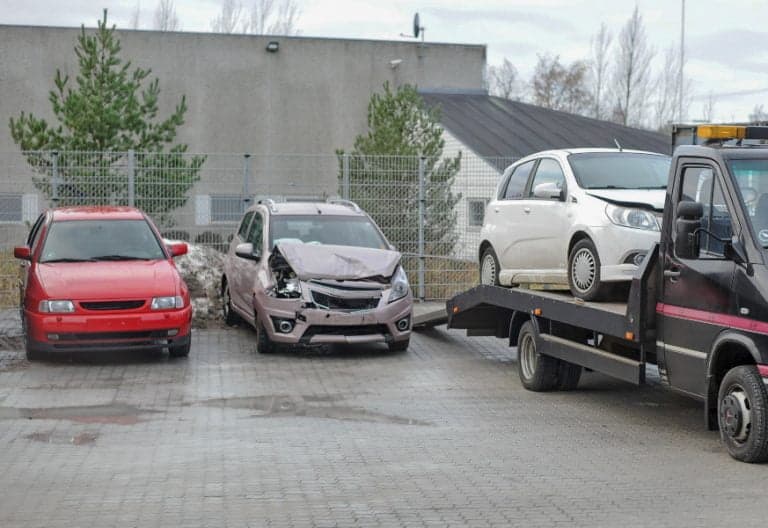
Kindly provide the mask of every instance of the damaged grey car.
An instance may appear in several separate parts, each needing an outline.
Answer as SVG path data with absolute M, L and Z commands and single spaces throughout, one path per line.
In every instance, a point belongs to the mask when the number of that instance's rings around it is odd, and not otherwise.
M 225 261 L 221 285 L 224 319 L 229 326 L 245 321 L 256 329 L 257 340 L 256 347 L 260 353 L 271 353 L 279 345 L 386 343 L 391 351 L 407 350 L 411 333 L 413 299 L 407 277 L 400 263 L 401 256 L 387 240 L 373 220 L 354 203 L 347 201 L 277 203 L 266 199 L 246 211 L 232 240 Z

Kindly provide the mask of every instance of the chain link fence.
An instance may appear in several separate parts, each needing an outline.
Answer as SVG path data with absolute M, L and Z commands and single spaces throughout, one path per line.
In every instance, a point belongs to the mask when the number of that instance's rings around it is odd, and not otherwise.
M 12 256 L 12 247 L 24 244 L 28 230 L 39 214 L 47 208 L 68 205 L 133 205 L 149 213 L 165 236 L 225 251 L 244 210 L 260 199 L 271 198 L 280 201 L 319 200 L 336 197 L 353 200 L 371 215 L 403 256 L 403 265 L 409 277 L 415 297 L 425 300 L 443 300 L 474 285 L 477 279 L 477 251 L 484 212 L 505 167 L 515 158 L 483 158 L 465 155 L 453 163 L 424 157 L 370 156 L 257 155 L 249 154 L 120 152 L 48 152 L 0 153 L 0 283 L 0 306 L 9 307 L 18 305 L 19 266 Z

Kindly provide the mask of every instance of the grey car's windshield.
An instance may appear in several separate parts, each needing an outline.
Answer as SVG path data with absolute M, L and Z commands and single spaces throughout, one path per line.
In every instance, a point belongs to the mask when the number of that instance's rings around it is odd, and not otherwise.
M 40 263 L 109 261 L 130 260 L 154 260 L 166 258 L 159 242 L 146 220 L 68 220 L 51 223 L 42 249 Z
M 726 161 L 738 186 L 745 209 L 760 243 L 764 248 L 768 248 L 768 159 L 731 159 Z
M 270 247 L 278 243 L 307 243 L 388 249 L 388 245 L 374 224 L 367 217 L 347 216 L 303 215 L 276 215 L 271 218 L 270 241 Z
M 582 189 L 666 189 L 671 159 L 667 156 L 651 154 L 624 152 L 591 152 L 589 153 L 577 153 L 569 155 L 568 159 L 578 184 Z

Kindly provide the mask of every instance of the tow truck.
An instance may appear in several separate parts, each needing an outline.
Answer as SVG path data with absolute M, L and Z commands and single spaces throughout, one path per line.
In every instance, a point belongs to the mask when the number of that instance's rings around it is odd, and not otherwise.
M 705 426 L 718 432 L 729 455 L 744 462 L 768 462 L 768 144 L 768 127 L 701 125 L 694 128 L 687 140 L 694 144 L 678 146 L 673 154 L 659 241 L 650 249 L 633 277 L 626 302 L 616 303 L 583 302 L 566 294 L 482 285 L 455 296 L 447 302 L 449 328 L 466 329 L 468 336 L 494 336 L 505 340 L 518 351 L 517 370 L 524 388 L 534 391 L 574 390 L 584 368 L 640 385 L 646 382 L 646 365 L 657 365 L 661 383 L 703 402 Z

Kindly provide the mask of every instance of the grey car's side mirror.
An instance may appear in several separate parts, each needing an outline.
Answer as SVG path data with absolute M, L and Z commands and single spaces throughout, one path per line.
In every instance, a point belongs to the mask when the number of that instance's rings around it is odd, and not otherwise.
M 555 182 L 547 182 L 536 185 L 533 190 L 533 197 L 541 199 L 551 199 L 560 200 L 564 199 L 563 191 Z
M 242 243 L 237 245 L 235 249 L 235 253 L 238 257 L 250 260 L 258 261 L 262 257 L 258 249 L 253 247 L 253 243 Z

